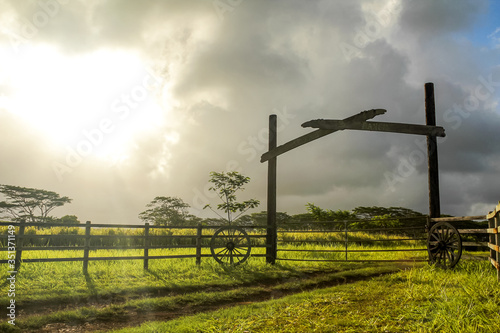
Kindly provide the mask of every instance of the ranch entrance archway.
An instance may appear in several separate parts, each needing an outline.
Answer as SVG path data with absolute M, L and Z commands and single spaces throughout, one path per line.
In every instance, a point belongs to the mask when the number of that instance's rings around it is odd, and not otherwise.
M 315 140 L 338 131 L 347 129 L 356 130 L 399 133 L 421 135 L 427 136 L 428 178 L 429 200 L 429 218 L 436 218 L 440 216 L 439 180 L 437 143 L 436 136 L 445 137 L 444 127 L 436 126 L 434 88 L 433 83 L 425 83 L 425 107 L 426 125 L 380 122 L 368 122 L 368 120 L 385 113 L 386 109 L 372 109 L 341 120 L 328 120 L 322 119 L 312 120 L 302 124 L 302 127 L 310 127 L 317 128 L 316 130 L 292 140 L 282 145 L 277 146 L 277 115 L 269 115 L 269 142 L 268 151 L 261 156 L 261 163 L 268 162 L 267 197 L 267 230 L 266 241 L 267 245 L 266 256 L 266 261 L 272 264 L 276 263 L 277 251 L 277 225 L 276 221 L 277 205 L 277 157 L 282 154 Z

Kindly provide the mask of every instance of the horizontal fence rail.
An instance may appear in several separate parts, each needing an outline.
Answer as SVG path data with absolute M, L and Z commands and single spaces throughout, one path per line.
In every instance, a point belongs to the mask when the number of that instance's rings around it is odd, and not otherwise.
M 0 222 L 0 226 L 8 226 L 7 234 L 2 236 L 2 243 L 6 245 L 0 248 L 0 251 L 8 251 L 8 259 L 0 260 L 0 263 L 6 263 L 10 265 L 10 269 L 16 271 L 20 268 L 21 262 L 27 263 L 38 262 L 64 262 L 79 261 L 83 262 L 83 272 L 87 274 L 89 261 L 115 260 L 144 260 L 144 269 L 148 269 L 150 259 L 170 259 L 195 258 L 198 266 L 201 262 L 201 258 L 213 256 L 202 253 L 202 249 L 210 248 L 210 241 L 215 230 L 224 226 L 220 225 L 206 226 L 202 225 L 192 226 L 151 226 L 147 223 L 143 225 L 109 224 L 93 224 L 89 222 L 82 224 L 66 225 L 46 223 L 42 225 L 38 223 L 12 222 Z M 23 251 L 48 251 L 70 250 L 78 250 L 83 251 L 82 257 L 50 258 L 22 259 Z M 91 256 L 91 251 L 102 250 L 143 250 L 143 255 L 95 257 Z M 52 235 L 26 233 L 26 227 L 35 227 L 41 229 L 52 227 L 59 227 L 68 230 L 73 234 L 64 234 Z M 150 249 L 192 249 L 193 253 L 189 254 L 155 255 L 148 254 Z M 247 235 L 252 241 L 251 248 L 265 248 L 265 233 Z M 113 235 L 91 234 L 95 231 L 105 228 L 120 230 Z M 174 235 L 171 230 L 190 230 L 192 234 L 184 235 Z M 129 235 L 121 234 L 126 229 L 139 229 L 137 235 Z M 244 229 L 251 230 L 265 229 L 265 226 L 245 226 Z M 152 234 L 154 230 L 167 232 L 172 234 L 162 234 L 158 235 Z M 266 254 L 253 254 L 254 257 L 264 257 Z M 77 234 L 79 229 L 84 228 L 84 234 Z M 108 245 L 111 243 L 118 243 L 118 245 Z M 127 243 L 120 245 L 120 241 Z M 67 244 L 61 246 L 56 244 Z

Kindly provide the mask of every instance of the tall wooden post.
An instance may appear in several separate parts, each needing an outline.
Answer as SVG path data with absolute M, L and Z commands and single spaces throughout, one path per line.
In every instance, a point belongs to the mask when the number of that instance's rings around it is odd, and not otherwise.
M 277 253 L 277 237 L 276 214 L 276 209 L 277 205 L 276 203 L 277 197 L 276 193 L 277 181 L 277 157 L 274 157 L 268 160 L 268 173 L 267 206 L 267 229 L 266 246 L 267 244 L 266 253 L 266 263 L 275 264 Z M 277 147 L 277 116 L 273 114 L 269 118 L 269 152 Z
M 143 268 L 144 270 L 148 270 L 149 268 L 149 244 L 149 223 L 146 222 L 145 224 L 144 233 L 144 257 Z
M 429 136 L 427 138 L 428 168 L 428 176 L 429 198 L 429 215 L 431 218 L 440 217 L 441 214 L 440 209 L 439 179 L 438 158 L 437 143 L 436 136 Z M 434 89 L 433 83 L 425 83 L 425 103 L 426 125 L 431 126 L 436 126 L 435 106 Z
M 83 266 L 83 272 L 86 276 L 88 273 L 88 262 L 90 247 L 91 227 L 91 222 L 87 220 L 85 228 L 85 243 L 84 247 Z
M 201 223 L 200 222 L 197 226 L 196 248 L 196 265 L 201 265 L 201 255 L 202 237 L 202 229 L 203 227 Z
M 22 219 L 19 224 L 19 228 L 17 238 L 17 244 L 15 258 L 15 266 L 14 271 L 17 271 L 16 272 L 20 269 L 24 242 L 25 225 L 26 221 Z

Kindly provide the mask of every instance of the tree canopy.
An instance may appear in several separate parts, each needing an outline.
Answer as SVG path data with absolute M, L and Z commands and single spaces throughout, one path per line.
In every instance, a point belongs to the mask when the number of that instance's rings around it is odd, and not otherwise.
M 246 177 L 235 171 L 226 173 L 211 172 L 209 181 L 214 185 L 208 189 L 215 192 L 216 192 L 222 203 L 217 205 L 217 209 L 224 211 L 227 215 L 227 220 L 230 224 L 235 219 L 236 219 L 246 211 L 251 208 L 257 207 L 260 203 L 258 200 L 254 199 L 238 202 L 235 193 L 244 190 L 243 186 L 249 182 L 250 178 Z M 222 218 L 210 205 L 207 205 L 203 208 L 209 208 Z M 232 214 L 239 212 L 240 214 L 236 216 Z
M 176 197 L 164 196 L 156 196 L 150 203 L 145 206 L 150 208 L 144 211 L 139 214 L 139 218 L 145 222 L 151 223 L 155 225 L 163 226 L 178 225 L 184 225 L 187 223 L 191 224 L 196 223 L 199 219 L 192 215 L 188 214 L 188 209 L 190 206 L 181 199 Z
M 372 218 L 376 216 L 381 216 L 388 215 L 392 217 L 407 217 L 422 216 L 423 214 L 407 208 L 399 207 L 388 207 L 390 208 L 374 206 L 370 207 L 365 207 L 361 206 L 354 209 L 353 212 L 359 219 L 368 219 Z
M 0 185 L 0 193 L 2 193 L 6 200 L 0 202 L 0 212 L 6 214 L 3 218 L 10 218 L 17 221 L 24 219 L 28 222 L 45 222 L 50 221 L 49 213 L 55 208 L 71 202 L 73 200 L 66 196 L 61 197 L 58 193 L 46 190 L 9 185 Z

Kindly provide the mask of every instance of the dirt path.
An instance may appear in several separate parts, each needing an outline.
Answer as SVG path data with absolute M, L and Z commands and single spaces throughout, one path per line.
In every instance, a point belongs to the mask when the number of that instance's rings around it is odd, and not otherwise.
M 330 272 L 319 272 L 305 273 L 299 278 L 292 278 L 296 281 L 307 282 L 305 287 L 287 287 L 283 285 L 291 280 L 289 279 L 285 281 L 280 279 L 272 280 L 267 280 L 257 284 L 252 284 L 251 287 L 260 287 L 260 292 L 247 296 L 242 299 L 233 299 L 212 304 L 186 304 L 181 308 L 171 311 L 164 311 L 138 312 L 132 309 L 126 309 L 120 315 L 102 319 L 94 318 L 90 321 L 83 324 L 79 323 L 52 323 L 35 330 L 24 330 L 24 332 L 95 332 L 137 326 L 147 321 L 166 321 L 185 316 L 241 305 L 281 298 L 293 294 L 311 290 L 371 279 L 384 274 L 389 274 L 401 269 L 409 268 L 409 265 L 400 265 L 392 271 L 361 276 L 352 276 L 345 278 L 329 278 Z M 109 299 L 102 302 L 93 301 L 70 306 L 75 310 L 81 307 L 104 307 L 113 304 L 120 304 L 120 297 Z M 196 292 L 200 290 L 186 290 L 178 291 L 167 290 L 153 295 L 141 295 L 150 298 L 183 295 Z M 33 313 L 29 308 L 25 309 L 25 313 L 34 314 L 45 314 L 60 310 L 61 306 L 53 304 L 44 306 L 44 309 L 35 310 L 36 305 L 31 306 Z M 221 287 L 217 286 L 202 290 L 209 292 L 222 292 L 236 289 L 243 286 L 229 287 Z M 68 310 L 67 304 L 64 309 Z

